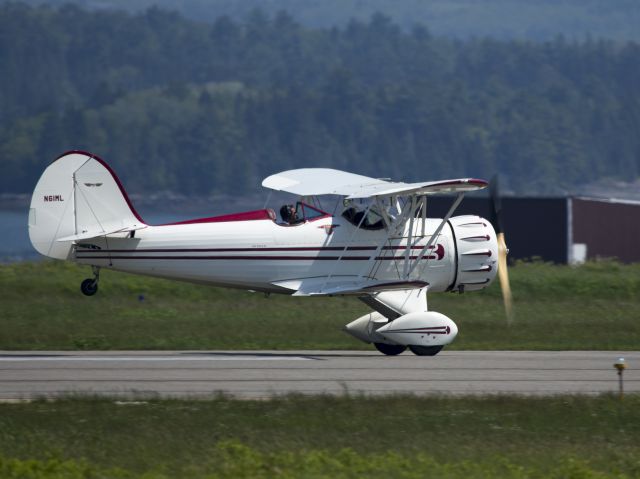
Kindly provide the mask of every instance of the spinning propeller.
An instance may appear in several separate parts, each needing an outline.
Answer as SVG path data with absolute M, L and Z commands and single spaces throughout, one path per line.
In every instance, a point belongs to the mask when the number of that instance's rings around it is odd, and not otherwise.
M 498 175 L 494 175 L 490 183 L 490 192 L 492 220 L 497 235 L 498 249 L 498 276 L 501 287 L 507 322 L 510 326 L 514 316 L 513 311 L 513 304 L 507 266 L 507 259 L 508 249 L 505 240 L 502 219 L 502 212 L 501 199 L 499 192 Z

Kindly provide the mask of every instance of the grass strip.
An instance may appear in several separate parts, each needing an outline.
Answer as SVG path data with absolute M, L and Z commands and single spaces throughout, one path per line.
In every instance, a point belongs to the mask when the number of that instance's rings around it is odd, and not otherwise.
M 173 400 L 123 401 L 81 398 L 0 405 L 0 469 L 10 471 L 0 477 L 11 477 L 15 470 L 70 468 L 69 478 L 75 469 L 94 471 L 96 478 L 146 474 L 150 477 L 270 477 L 277 475 L 296 477 L 384 477 L 421 477 L 437 473 L 434 477 L 543 477 L 640 477 L 640 395 L 629 395 L 622 401 L 612 396 L 532 398 L 499 396 L 483 398 L 418 397 L 404 396 L 381 398 L 349 397 L 311 397 L 289 396 L 267 401 L 239 401 L 222 397 L 207 401 Z
M 370 310 L 355 298 L 296 298 L 223 289 L 131 275 L 105 270 L 101 275 L 100 291 L 95 297 L 84 297 L 79 290 L 80 281 L 90 275 L 89 268 L 56 261 L 0 265 L 0 349 L 13 350 L 55 349 L 60 350 L 95 349 L 105 350 L 150 349 L 371 349 L 341 331 L 345 324 Z M 458 324 L 461 333 L 449 349 L 634 350 L 640 342 L 640 264 L 624 265 L 609 260 L 572 267 L 535 262 L 516 264 L 511 270 L 516 316 L 513 326 L 507 327 L 498 284 L 494 284 L 485 291 L 461 295 L 448 293 L 429 294 L 429 308 L 446 314 Z
M 213 450 L 202 472 L 190 470 L 180 472 L 180 477 L 197 479 L 278 478 L 390 478 L 421 479 L 427 477 L 462 479 L 478 477 L 486 478 L 521 479 L 527 478 L 574 479 L 621 478 L 630 477 L 623 473 L 599 471 L 591 467 L 588 461 L 572 458 L 565 458 L 554 463 L 552 469 L 521 466 L 497 456 L 479 461 L 439 462 L 422 452 L 412 456 L 390 452 L 360 455 L 348 448 L 335 452 L 321 450 L 293 453 L 284 452 L 274 453 L 262 453 L 240 443 L 228 442 L 218 444 Z M 177 476 L 155 471 L 147 471 L 143 473 L 135 473 L 118 468 L 102 468 L 83 461 L 51 459 L 42 461 L 34 460 L 4 459 L 0 457 L 0 476 L 6 479 L 79 479 L 95 478 L 124 479 L 169 479 Z

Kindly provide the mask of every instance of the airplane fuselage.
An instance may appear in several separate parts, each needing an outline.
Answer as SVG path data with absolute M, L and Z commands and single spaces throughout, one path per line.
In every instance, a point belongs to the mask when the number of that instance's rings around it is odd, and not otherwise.
M 132 234 L 118 234 L 78 243 L 71 259 L 81 263 L 133 273 L 222 286 L 269 292 L 291 293 L 274 282 L 294 278 L 359 276 L 381 280 L 397 280 L 402 274 L 407 257 L 408 224 L 404 232 L 386 242 L 387 230 L 372 231 L 359 229 L 341 217 L 327 215 L 298 225 L 280 225 L 269 217 L 245 221 L 198 222 L 145 227 Z M 419 261 L 412 278 L 428 282 L 430 291 L 445 291 L 453 288 L 457 280 L 458 251 L 452 226 L 448 223 Z M 426 219 L 423 237 L 422 220 L 416 218 L 411 236 L 410 262 L 416 260 L 440 223 L 439 219 Z M 494 248 L 493 241 L 487 236 L 486 246 L 489 256 Z M 493 228 L 485 222 L 483 228 Z

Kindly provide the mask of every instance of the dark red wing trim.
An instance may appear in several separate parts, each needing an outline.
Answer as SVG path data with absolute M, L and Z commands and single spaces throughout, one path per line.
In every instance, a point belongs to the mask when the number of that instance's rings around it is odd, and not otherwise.
M 103 166 L 104 166 L 111 175 L 119 188 L 124 198 L 132 213 L 136 218 L 139 221 L 144 224 L 146 224 L 138 213 L 133 206 L 119 178 L 109 165 L 106 162 L 96 155 L 92 153 L 80 150 L 71 150 L 64 153 L 55 159 L 52 163 L 68 155 L 73 154 L 80 154 L 85 155 L 99 162 Z
M 472 178 L 465 181 L 456 180 L 448 181 L 437 182 L 437 184 L 431 186 L 440 186 L 461 185 L 470 184 L 475 186 L 482 187 L 487 187 L 489 183 L 488 181 L 481 179 Z

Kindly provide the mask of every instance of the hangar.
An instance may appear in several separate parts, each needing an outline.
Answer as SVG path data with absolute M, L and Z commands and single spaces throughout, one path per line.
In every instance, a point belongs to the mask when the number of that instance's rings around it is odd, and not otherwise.
M 502 197 L 501 202 L 505 235 L 510 252 L 510 260 L 539 258 L 545 261 L 573 264 L 596 258 L 616 258 L 623 262 L 640 262 L 640 201 L 581 197 L 559 197 L 551 198 L 529 197 Z M 467 196 L 455 214 L 476 214 L 491 219 L 491 206 L 488 198 Z M 439 197 L 429 198 L 429 215 L 439 217 L 445 215 L 451 200 Z

